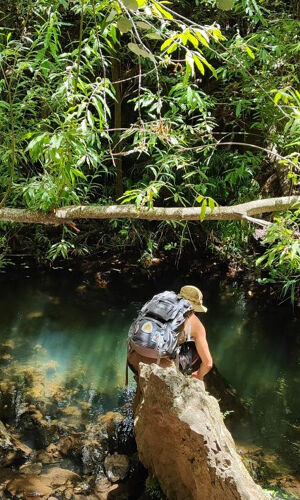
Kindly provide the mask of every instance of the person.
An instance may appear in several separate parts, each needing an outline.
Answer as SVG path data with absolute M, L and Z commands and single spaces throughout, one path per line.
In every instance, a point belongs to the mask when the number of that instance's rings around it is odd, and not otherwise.
M 206 336 L 206 332 L 202 323 L 195 313 L 207 312 L 207 308 L 203 304 L 203 296 L 201 291 L 193 285 L 184 285 L 177 296 L 174 292 L 164 292 L 155 296 L 143 306 L 138 316 L 129 329 L 127 364 L 134 373 L 138 374 L 140 361 L 147 364 L 156 363 L 163 367 L 176 366 L 184 373 L 191 372 L 192 376 L 200 380 L 212 369 L 213 362 Z

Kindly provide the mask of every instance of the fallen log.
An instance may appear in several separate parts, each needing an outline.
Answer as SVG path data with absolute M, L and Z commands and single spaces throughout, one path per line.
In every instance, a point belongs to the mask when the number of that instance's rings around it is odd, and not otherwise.
M 0 209 L 0 220 L 23 223 L 60 224 L 70 223 L 75 219 L 116 219 L 121 218 L 151 220 L 175 220 L 200 221 L 201 207 L 152 207 L 154 208 L 141 207 L 138 209 L 133 205 L 91 205 L 87 206 L 70 206 L 56 209 L 50 212 L 5 207 Z M 300 204 L 300 196 L 289 196 L 283 197 L 254 200 L 246 203 L 230 206 L 216 206 L 213 211 L 207 206 L 205 216 L 205 220 L 244 220 L 257 223 L 264 224 L 265 221 L 251 217 L 260 214 L 299 208 Z

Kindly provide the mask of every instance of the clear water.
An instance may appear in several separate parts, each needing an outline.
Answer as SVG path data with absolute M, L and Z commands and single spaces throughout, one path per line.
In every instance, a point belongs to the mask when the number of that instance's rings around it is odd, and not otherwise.
M 11 360 L 1 360 L 9 364 L 15 360 L 31 366 L 43 366 L 49 382 L 73 379 L 90 391 L 100 391 L 103 396 L 101 403 L 104 410 L 116 409 L 120 390 L 124 386 L 127 330 L 139 307 L 154 293 L 167 289 L 176 290 L 187 282 L 174 274 L 161 277 L 160 281 L 142 283 L 135 285 L 127 278 L 121 275 L 105 288 L 90 289 L 85 287 L 84 276 L 71 272 L 57 270 L 44 274 L 10 274 L 0 276 L 1 295 L 0 308 L 0 344 L 11 342 Z M 216 278 L 202 283 L 195 277 L 188 280 L 202 288 L 209 313 L 200 316 L 206 328 L 209 342 L 215 363 L 221 373 L 247 403 L 253 416 L 253 440 L 262 442 L 264 446 L 277 449 L 288 445 L 294 458 L 299 456 L 299 444 L 296 439 L 300 424 L 299 373 L 299 343 L 300 321 L 295 318 L 289 305 L 285 307 L 265 307 L 264 301 L 246 300 L 237 285 L 229 284 Z
M 212 282 L 208 290 L 210 310 L 205 321 L 216 365 L 221 373 L 236 390 L 248 406 L 252 417 L 252 433 L 254 442 L 262 442 L 266 447 L 284 451 L 289 454 L 294 464 L 300 466 L 300 400 L 299 396 L 300 340 L 300 319 L 295 317 L 290 304 L 286 303 L 283 307 L 266 306 L 263 299 L 246 301 L 238 286 L 229 285 L 225 282 L 216 284 Z

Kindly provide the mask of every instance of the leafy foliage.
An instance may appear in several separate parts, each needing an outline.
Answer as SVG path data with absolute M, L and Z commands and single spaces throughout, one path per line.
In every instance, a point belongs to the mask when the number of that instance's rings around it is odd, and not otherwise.
M 256 260 L 257 265 L 269 270 L 269 277 L 261 280 L 262 282 L 277 283 L 279 282 L 282 286 L 282 296 L 285 297 L 289 293 L 294 304 L 295 298 L 295 293 L 300 282 L 300 227 L 299 223 L 300 217 L 300 209 L 293 212 L 288 212 L 280 216 L 275 217 L 274 222 L 270 227 L 262 243 L 268 247 L 265 253 Z
M 259 197 L 285 194 L 283 184 L 288 187 L 288 193 L 299 191 L 299 139 L 300 129 L 299 62 L 299 27 L 297 6 L 280 1 L 226 0 L 198 0 L 169 3 L 152 0 L 42 0 L 17 0 L 12 7 L 3 7 L 3 28 L 0 33 L 0 180 L 1 206 L 26 207 L 47 212 L 61 206 L 87 204 L 134 203 L 138 206 L 199 206 L 199 220 L 203 222 L 207 206 L 213 211 L 217 205 L 238 203 Z M 152 254 L 165 247 L 182 250 L 183 246 L 193 244 L 193 236 L 199 230 L 196 224 L 184 225 L 166 222 L 154 230 L 145 224 L 142 229 L 147 235 L 130 240 L 141 246 L 141 251 Z M 206 225 L 208 244 L 223 256 L 230 254 L 230 249 L 245 262 L 251 237 L 244 224 Z M 85 252 L 76 233 L 52 239 L 41 231 L 32 230 L 36 248 L 51 258 Z M 113 244 L 121 244 L 139 223 L 118 222 L 117 235 L 112 224 L 106 226 Z M 286 262 L 274 257 L 270 279 L 274 280 L 274 266 L 285 284 L 297 279 Z M 284 214 L 284 225 L 295 224 L 292 213 Z M 267 272 L 269 255 L 268 251 L 261 263 Z M 231 242 L 228 228 L 234 232 L 235 244 Z M 286 241 L 284 232 L 279 230 L 282 244 Z M 278 180 L 267 188 L 275 175 Z M 273 231 L 280 226 L 276 218 Z M 192 12 L 192 21 L 187 18 L 187 12 Z M 287 259 L 292 258 L 292 252 L 286 252 Z

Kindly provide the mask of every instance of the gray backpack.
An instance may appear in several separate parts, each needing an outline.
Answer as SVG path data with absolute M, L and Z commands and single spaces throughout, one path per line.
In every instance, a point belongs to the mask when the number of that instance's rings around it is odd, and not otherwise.
M 182 331 L 185 320 L 187 316 L 193 309 L 189 301 L 177 296 L 173 291 L 166 291 L 156 295 L 148 302 L 143 306 L 136 319 L 131 326 L 129 332 L 129 342 L 136 351 L 146 356 L 159 359 L 162 356 L 167 356 L 173 359 L 178 353 L 179 337 Z

